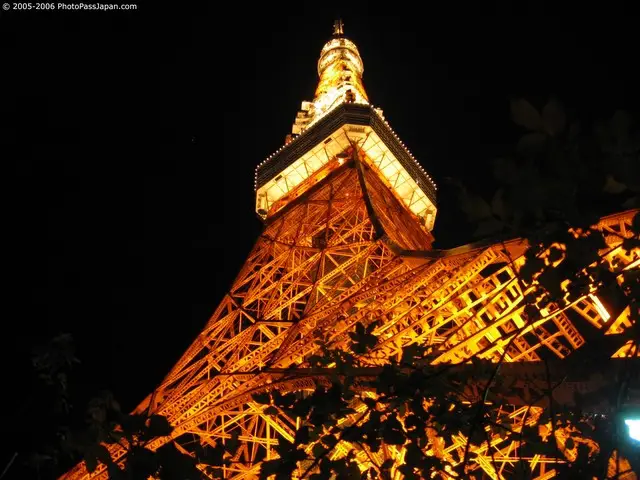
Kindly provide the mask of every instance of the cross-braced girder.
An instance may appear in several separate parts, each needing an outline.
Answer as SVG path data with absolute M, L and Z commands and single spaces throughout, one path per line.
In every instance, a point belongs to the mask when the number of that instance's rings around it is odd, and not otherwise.
M 517 279 L 526 246 L 522 240 L 479 247 L 457 254 L 430 251 L 431 238 L 413 223 L 414 219 L 362 159 L 356 156 L 269 221 L 232 286 L 197 339 L 153 393 L 136 410 L 166 416 L 174 428 L 172 436 L 154 439 L 149 446 L 155 449 L 172 440 L 189 452 L 194 442 L 211 445 L 236 435 L 242 447 L 224 474 L 227 478 L 256 478 L 260 462 L 273 457 L 280 437 L 292 441 L 299 421 L 281 412 L 277 415 L 264 414 L 264 406 L 251 401 L 253 394 L 275 389 L 285 392 L 312 391 L 323 375 L 287 375 L 292 368 L 307 369 L 306 358 L 319 352 L 318 339 L 331 349 L 349 348 L 348 334 L 357 323 L 380 322 L 373 332 L 379 339 L 368 358 L 373 368 L 400 356 L 407 345 L 433 346 L 437 363 L 463 364 L 473 356 L 493 361 L 538 362 L 543 351 L 562 359 L 585 344 L 576 315 L 603 332 L 618 333 L 630 322 L 623 313 L 606 321 L 588 295 L 563 308 L 550 305 L 539 320 L 528 322 L 524 313 L 524 292 Z M 555 471 L 544 456 L 519 457 L 519 444 L 496 431 L 489 431 L 490 442 L 475 448 L 472 470 L 482 471 L 491 478 L 506 478 L 518 461 L 527 461 L 537 479 L 553 478 Z M 633 211 L 605 218 L 599 224 L 610 248 L 605 257 L 618 268 L 638 268 L 638 251 L 628 254 L 618 245 L 628 234 Z M 454 436 L 451 444 L 434 442 L 434 453 L 454 464 L 461 461 L 467 439 L 462 433 Z M 504 407 L 496 415 L 509 419 L 510 428 L 517 428 L 525 411 Z M 64 478 L 77 479 L 88 477 L 82 464 Z M 399 447 L 384 449 L 392 459 L 404 455 Z M 373 452 L 364 452 L 356 457 L 366 467 Z M 117 446 L 110 448 L 115 459 L 120 459 L 125 452 Z M 536 412 L 529 409 L 526 422 L 536 422 Z M 105 469 L 98 468 L 92 477 L 105 478 Z

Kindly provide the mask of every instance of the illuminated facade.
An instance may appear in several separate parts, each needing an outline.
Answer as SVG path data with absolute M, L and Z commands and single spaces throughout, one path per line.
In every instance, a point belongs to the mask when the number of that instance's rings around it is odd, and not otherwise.
M 337 23 L 332 38 L 323 49 L 318 67 L 320 82 L 313 102 L 305 102 L 293 128 L 294 138 L 256 169 L 256 211 L 266 225 L 230 290 L 193 343 L 155 391 L 136 410 L 166 416 L 175 428 L 171 436 L 154 439 L 149 446 L 153 449 L 173 440 L 186 452 L 195 444 L 213 445 L 237 433 L 241 446 L 231 467 L 224 469 L 225 478 L 243 479 L 257 478 L 261 461 L 274 457 L 273 447 L 282 437 L 292 442 L 299 420 L 284 413 L 268 414 L 251 396 L 274 388 L 284 392 L 313 390 L 324 378 L 318 373 L 292 374 L 292 369 L 307 370 L 306 358 L 318 352 L 317 339 L 322 338 L 330 348 L 348 348 L 348 333 L 357 324 L 383 320 L 374 332 L 379 340 L 372 353 L 380 365 L 390 358 L 400 357 L 403 347 L 415 343 L 441 346 L 435 362 L 463 363 L 473 356 L 496 361 L 502 356 L 509 365 L 537 365 L 544 354 L 564 358 L 585 343 L 576 315 L 598 330 L 614 335 L 629 325 L 628 310 L 609 312 L 593 294 L 574 301 L 568 310 L 549 307 L 542 319 L 526 325 L 522 291 L 514 273 L 523 265 L 524 241 L 468 246 L 447 251 L 433 250 L 431 230 L 436 216 L 436 186 L 391 129 L 379 110 L 370 105 L 362 83 L 363 63 L 354 44 L 343 37 L 342 24 Z M 508 478 L 519 458 L 519 443 L 493 434 L 490 453 L 486 447 L 477 448 L 470 469 L 489 478 Z M 638 251 L 628 255 L 621 247 L 622 239 L 628 237 L 633 211 L 601 219 L 598 227 L 606 233 L 608 259 L 624 269 L 639 268 Z M 535 425 L 541 409 L 527 407 L 529 390 L 537 388 L 535 379 L 514 384 L 512 397 L 499 407 L 496 418 Z M 432 452 L 454 464 L 460 462 L 467 438 L 461 433 Z M 400 447 L 390 446 L 375 454 L 361 451 L 357 457 L 363 469 L 375 462 L 404 455 Z M 537 480 L 555 477 L 550 459 L 537 455 L 525 458 Z M 82 464 L 64 477 L 68 479 L 90 478 Z M 113 458 L 120 459 L 126 450 L 111 446 Z M 107 478 L 102 465 L 91 477 Z M 564 446 L 565 439 L 560 432 L 557 440 Z M 567 447 L 567 458 L 576 453 Z M 624 346 L 617 355 L 627 354 Z
M 435 199 L 436 185 L 400 140 L 384 118 L 381 110 L 370 105 L 362 81 L 363 63 L 355 44 L 344 37 L 342 22 L 336 22 L 333 38 L 323 46 L 318 64 L 319 82 L 313 102 L 303 102 L 292 129 L 293 133 L 285 145 L 258 166 L 255 173 L 256 211 L 264 219 L 274 216 L 283 208 L 320 182 L 330 173 L 341 167 L 355 150 L 366 168 L 374 169 L 396 198 L 403 204 L 428 236 L 434 225 L 436 213 Z

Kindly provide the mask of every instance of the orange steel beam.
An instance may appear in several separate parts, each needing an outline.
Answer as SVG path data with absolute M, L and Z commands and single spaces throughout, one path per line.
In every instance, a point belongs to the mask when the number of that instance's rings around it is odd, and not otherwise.
M 398 254 L 412 245 L 431 243 L 425 231 L 401 227 L 414 221 L 371 171 L 348 162 L 337 170 L 329 183 L 325 183 L 269 222 L 227 295 L 197 339 L 150 397 L 136 411 L 165 415 L 174 427 L 173 436 L 155 439 L 149 446 L 154 449 L 172 440 L 188 449 L 187 437 L 205 444 L 223 440 L 237 430 L 244 447 L 238 466 L 224 472 L 228 478 L 254 478 L 257 458 L 272 457 L 280 436 L 291 437 L 297 423 L 286 415 L 267 416 L 260 413 L 262 407 L 252 402 L 252 394 L 274 387 L 286 392 L 310 390 L 323 379 L 317 374 L 285 376 L 276 369 L 306 368 L 305 359 L 318 352 L 317 340 L 322 337 L 329 348 L 348 348 L 347 334 L 355 324 L 382 320 L 374 332 L 380 340 L 373 351 L 374 367 L 398 356 L 404 347 L 415 343 L 434 347 L 440 354 L 436 362 L 464 363 L 474 355 L 494 362 L 504 354 L 505 362 L 537 362 L 543 349 L 562 359 L 583 347 L 584 341 L 577 315 L 602 332 L 625 321 L 624 317 L 604 321 L 587 297 L 564 309 L 552 309 L 532 325 L 523 318 L 523 293 L 516 279 L 526 245 L 521 241 L 464 247 L 451 251 L 411 250 L 411 255 Z M 634 211 L 603 218 L 598 227 L 605 231 L 611 251 L 606 255 L 620 267 L 637 268 L 638 251 L 628 255 L 618 245 L 628 233 Z M 517 447 L 496 437 L 491 444 L 503 465 L 517 457 Z M 481 454 L 474 467 L 495 478 L 507 474 L 508 466 L 497 474 Z M 543 456 L 528 460 L 542 478 L 551 478 Z M 82 464 L 63 478 L 89 478 Z M 379 220 L 383 232 L 377 231 L 371 220 L 372 210 Z M 98 468 L 91 478 L 107 478 L 103 468 Z M 443 452 L 455 452 L 460 446 L 442 445 Z M 111 447 L 115 459 L 126 453 L 117 447 Z M 514 394 L 512 402 L 525 401 Z M 467 441 L 462 433 L 456 443 Z

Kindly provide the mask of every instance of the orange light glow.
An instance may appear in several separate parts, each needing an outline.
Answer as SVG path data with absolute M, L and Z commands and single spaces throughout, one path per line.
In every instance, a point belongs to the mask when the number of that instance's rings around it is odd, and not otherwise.
M 589 298 L 593 301 L 595 307 L 598 313 L 604 322 L 606 323 L 611 317 L 609 313 L 600 300 L 597 296 L 593 294 L 589 294 Z
M 577 446 L 559 459 L 537 453 L 522 457 L 522 436 L 504 434 L 537 426 L 544 439 L 563 446 L 569 437 L 580 443 L 575 432 L 540 424 L 544 407 L 531 404 L 530 386 L 536 379 L 522 370 L 539 367 L 548 356 L 563 360 L 587 343 L 579 316 L 611 335 L 622 332 L 630 315 L 620 314 L 614 320 L 594 292 L 566 305 L 548 304 L 532 322 L 526 308 L 527 290 L 519 279 L 519 270 L 525 263 L 526 239 L 467 245 L 449 250 L 434 250 L 431 232 L 436 217 L 435 188 L 426 174 L 376 110 L 371 110 L 361 82 L 363 67 L 356 45 L 342 37 L 341 22 L 334 38 L 324 46 L 318 66 L 320 80 L 314 102 L 306 102 L 296 122 L 299 136 L 288 141 L 282 163 L 268 166 L 256 186 L 256 211 L 265 221 L 264 228 L 230 288 L 198 336 L 154 391 L 137 408 L 134 413 L 165 416 L 173 428 L 170 435 L 152 439 L 144 446 L 154 451 L 168 443 L 191 455 L 202 445 L 216 445 L 234 437 L 242 444 L 232 462 L 221 470 L 224 478 L 236 480 L 258 478 L 263 460 L 278 458 L 279 441 L 293 442 L 303 420 L 287 409 L 268 412 L 255 396 L 270 392 L 306 396 L 345 371 L 314 372 L 311 357 L 333 352 L 353 352 L 352 333 L 359 327 L 371 328 L 377 343 L 356 360 L 369 370 L 399 362 L 410 345 L 424 347 L 431 365 L 444 364 L 453 369 L 471 367 L 475 358 L 501 365 L 500 377 L 506 369 L 518 370 L 512 392 L 486 403 L 492 422 L 503 428 L 486 428 L 487 440 L 476 446 L 469 442 L 467 429 L 443 435 L 432 426 L 425 428 L 429 441 L 419 445 L 427 455 L 442 459 L 449 477 L 506 479 L 518 462 L 525 462 L 532 479 L 548 480 L 556 476 L 555 463 L 574 461 Z M 330 453 L 332 461 L 353 454 L 362 472 L 391 460 L 396 466 L 405 462 L 405 446 L 383 444 L 378 453 L 369 451 L 360 443 L 341 440 Z M 606 259 L 619 270 L 638 267 L 637 260 L 619 248 L 632 225 L 634 211 L 603 217 L 594 229 L 624 232 L 605 236 L 608 248 Z M 447 392 L 447 402 L 476 402 L 487 382 L 474 377 L 463 386 Z M 351 412 L 336 421 L 346 426 L 369 408 L 361 399 L 379 394 L 363 381 Z M 61 478 L 67 480 L 108 479 L 107 467 L 102 463 L 90 474 L 83 462 Z M 115 462 L 121 465 L 128 451 L 117 442 L 106 446 Z M 627 344 L 617 356 L 640 355 L 635 345 Z M 463 474 L 456 473 L 466 451 L 473 454 Z M 327 114 L 314 133 L 307 128 Z M 232 243 L 236 231 L 223 232 Z M 403 478 L 393 467 L 391 478 Z M 350 119 L 336 127 L 335 120 Z M 434 399 L 422 398 L 425 407 Z M 356 118 L 357 109 L 368 111 Z M 313 453 L 313 443 L 304 446 Z

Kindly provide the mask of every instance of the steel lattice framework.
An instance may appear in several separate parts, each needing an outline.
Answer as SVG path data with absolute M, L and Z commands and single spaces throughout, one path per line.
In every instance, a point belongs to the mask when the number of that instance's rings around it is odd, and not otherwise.
M 176 438 L 188 451 L 190 442 L 216 443 L 238 431 L 243 445 L 233 467 L 225 470 L 229 478 L 254 478 L 260 469 L 256 458 L 272 458 L 272 448 L 282 436 L 292 442 L 297 420 L 286 415 L 263 415 L 264 406 L 252 402 L 252 395 L 275 387 L 284 392 L 315 389 L 317 376 L 286 373 L 292 367 L 305 367 L 305 359 L 319 350 L 315 339 L 324 338 L 333 349 L 347 344 L 347 334 L 357 322 L 384 320 L 375 333 L 380 340 L 374 351 L 381 364 L 411 343 L 439 345 L 441 354 L 438 360 L 460 363 L 477 354 L 482 358 L 497 360 L 509 342 L 505 362 L 538 361 L 540 352 L 546 349 L 562 359 L 584 344 L 584 338 L 566 310 L 557 310 L 525 328 L 522 293 L 514 272 L 521 264 L 525 243 L 519 240 L 482 247 L 467 247 L 462 253 L 427 250 L 406 251 L 400 245 L 424 242 L 427 247 L 429 238 L 414 227 L 407 213 L 373 172 L 356 160 L 346 163 L 315 190 L 267 225 L 232 287 L 199 336 L 152 395 L 137 409 L 167 416 L 175 428 L 172 437 L 157 438 L 149 447 L 156 448 Z M 629 228 L 634 211 L 603 218 L 598 227 L 609 233 L 607 258 L 626 268 L 638 268 L 638 252 L 628 256 L 620 245 Z M 571 310 L 599 329 L 617 332 L 628 319 L 624 314 L 607 323 L 587 297 L 573 303 Z M 517 445 L 494 438 L 494 446 L 502 465 L 517 461 Z M 529 460 L 539 479 L 552 477 L 543 457 Z M 455 454 L 467 441 L 461 433 L 455 443 L 442 450 L 455 463 Z M 526 405 L 501 411 L 512 419 L 524 415 Z M 493 472 L 486 455 L 479 457 L 477 467 Z M 80 466 L 66 478 L 84 478 L 87 472 Z M 482 275 L 492 264 L 499 268 L 490 275 Z M 105 472 L 97 473 L 95 478 L 105 478 Z M 124 451 L 112 451 L 117 459 Z M 536 415 L 530 415 L 528 421 L 535 423 Z
M 595 299 L 584 296 L 565 308 L 549 307 L 540 320 L 527 322 L 524 313 L 524 295 L 516 276 L 527 246 L 524 240 L 461 247 L 450 251 L 432 250 L 432 237 L 384 170 L 384 157 L 375 157 L 367 146 L 368 133 L 343 126 L 355 123 L 347 110 L 339 114 L 347 120 L 331 127 L 331 133 L 343 131 L 348 142 L 326 156 L 325 166 L 307 176 L 292 192 L 288 201 L 277 200 L 266 218 L 264 229 L 231 288 L 197 338 L 157 388 L 135 411 L 166 416 L 174 428 L 171 436 L 154 439 L 147 447 L 154 449 L 173 441 L 186 453 L 196 444 L 214 445 L 238 433 L 241 446 L 230 467 L 224 469 L 225 478 L 242 479 L 257 478 L 262 460 L 273 459 L 279 439 L 293 440 L 299 420 L 283 413 L 268 416 L 252 395 L 274 389 L 287 393 L 313 390 L 324 377 L 307 366 L 309 356 L 319 353 L 319 338 L 331 349 L 348 348 L 348 334 L 357 323 L 381 322 L 374 332 L 379 340 L 372 353 L 375 367 L 400 356 L 404 347 L 413 344 L 436 346 L 438 355 L 434 363 L 462 364 L 475 356 L 486 360 L 533 365 L 540 361 L 543 350 L 562 360 L 585 344 L 584 326 L 612 335 L 629 326 L 628 310 L 607 319 Z M 634 211 L 603 218 L 596 227 L 603 231 L 609 248 L 601 253 L 615 270 L 639 268 L 640 252 L 623 250 L 621 241 L 628 236 Z M 471 468 L 494 479 L 505 478 L 519 458 L 519 443 L 494 433 L 491 440 L 492 457 L 486 444 L 477 450 Z M 526 398 L 515 386 L 513 398 L 498 408 L 497 417 L 535 425 L 541 409 L 526 407 Z M 433 442 L 433 453 L 455 464 L 459 462 L 467 440 L 461 432 L 451 443 Z M 552 478 L 556 474 L 546 458 L 538 455 L 527 459 L 537 480 Z M 312 137 L 331 120 L 329 114 L 295 141 L 311 141 L 309 149 L 326 142 L 324 133 L 315 141 Z M 82 463 L 65 475 L 64 479 L 107 478 L 103 464 L 90 476 Z M 403 454 L 400 448 L 390 446 L 375 455 L 396 458 Z M 121 460 L 127 451 L 117 445 L 109 447 L 114 460 Z M 357 458 L 365 469 L 371 457 L 363 453 Z M 336 456 L 346 452 L 348 445 L 338 445 Z M 495 472 L 492 461 L 501 467 Z

